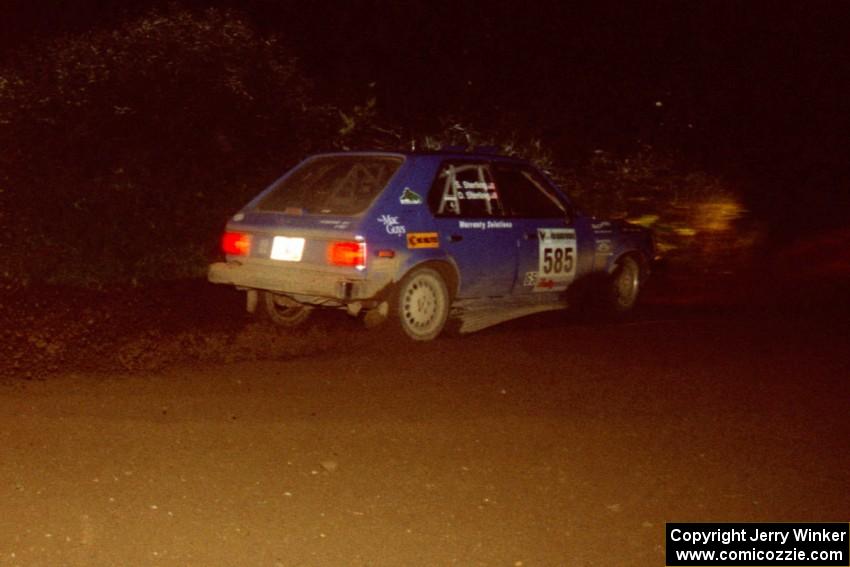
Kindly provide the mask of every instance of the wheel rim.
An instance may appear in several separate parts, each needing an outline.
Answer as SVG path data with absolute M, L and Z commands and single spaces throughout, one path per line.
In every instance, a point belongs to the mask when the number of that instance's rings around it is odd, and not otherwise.
M 614 286 L 617 305 L 623 308 L 629 308 L 634 304 L 639 290 L 639 272 L 638 268 L 634 262 L 630 260 L 625 260 L 618 272 Z
M 438 284 L 430 278 L 421 276 L 412 280 L 406 288 L 402 301 L 402 315 L 407 327 L 416 335 L 426 335 L 437 329 L 441 323 L 441 295 L 438 288 Z

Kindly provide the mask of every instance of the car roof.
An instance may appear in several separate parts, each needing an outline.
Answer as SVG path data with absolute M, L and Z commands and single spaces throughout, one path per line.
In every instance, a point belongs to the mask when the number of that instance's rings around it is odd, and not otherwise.
M 516 157 L 504 155 L 481 148 L 474 148 L 467 151 L 462 148 L 449 147 L 444 149 L 420 151 L 408 151 L 366 150 L 325 152 L 310 155 L 308 159 L 320 156 L 350 156 L 354 155 L 373 156 L 382 156 L 399 158 L 412 157 L 432 157 L 467 160 L 472 159 L 526 164 L 530 161 Z

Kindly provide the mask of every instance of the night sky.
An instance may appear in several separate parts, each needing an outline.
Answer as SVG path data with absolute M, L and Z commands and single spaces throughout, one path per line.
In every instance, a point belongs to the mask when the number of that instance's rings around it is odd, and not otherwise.
M 784 223 L 800 216 L 825 218 L 824 224 L 841 224 L 848 201 L 848 138 L 850 131 L 850 53 L 846 22 L 850 21 L 850 2 L 650 2 L 514 3 L 412 2 L 300 3 L 265 0 L 203 2 L 195 0 L 181 5 L 230 7 L 242 12 L 266 32 L 278 34 L 298 55 L 321 96 L 341 105 L 359 104 L 374 96 L 382 114 L 414 131 L 445 117 L 487 125 L 500 132 L 521 129 L 540 138 L 567 162 L 599 148 L 627 151 L 643 143 L 677 150 L 698 166 L 726 175 L 744 186 L 752 207 Z M 0 22 L 4 48 L 50 36 L 108 24 L 162 3 L 140 2 L 131 6 L 100 0 L 34 3 L 12 0 Z

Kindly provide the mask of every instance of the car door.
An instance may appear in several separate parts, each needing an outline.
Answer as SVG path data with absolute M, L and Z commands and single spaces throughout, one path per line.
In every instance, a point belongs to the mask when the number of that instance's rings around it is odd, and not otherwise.
M 512 291 L 515 295 L 549 292 L 563 292 L 586 270 L 580 263 L 581 253 L 588 245 L 586 232 L 573 224 L 570 213 L 565 205 L 545 178 L 533 168 L 526 164 L 508 163 L 494 163 L 492 170 L 496 184 L 501 192 L 506 215 L 517 229 L 517 273 Z
M 489 165 L 485 161 L 447 160 L 441 163 L 430 190 L 428 200 L 439 234 L 439 239 L 458 268 L 459 274 L 459 287 L 458 298 L 471 298 L 505 296 L 511 293 L 516 275 L 517 253 L 517 229 L 510 220 L 505 219 L 500 195 L 493 180 Z

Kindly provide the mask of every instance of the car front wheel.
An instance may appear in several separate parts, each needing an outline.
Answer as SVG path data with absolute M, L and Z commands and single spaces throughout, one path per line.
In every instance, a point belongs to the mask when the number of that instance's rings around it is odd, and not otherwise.
M 635 258 L 627 256 L 620 259 L 612 275 L 609 292 L 609 304 L 613 311 L 622 313 L 631 310 L 637 301 L 641 286 L 641 273 L 640 266 Z
M 429 268 L 420 268 L 406 275 L 395 291 L 392 303 L 395 322 L 405 334 L 413 340 L 426 341 L 436 338 L 444 328 L 450 310 L 450 300 L 448 290 L 444 280 L 437 271 Z
M 270 321 L 277 325 L 285 327 L 294 327 L 303 323 L 309 316 L 313 308 L 303 304 L 286 295 L 263 291 L 260 296 L 260 305 L 261 313 Z

